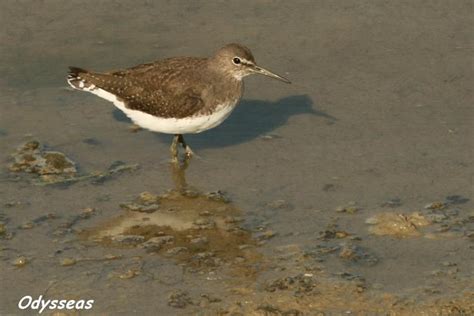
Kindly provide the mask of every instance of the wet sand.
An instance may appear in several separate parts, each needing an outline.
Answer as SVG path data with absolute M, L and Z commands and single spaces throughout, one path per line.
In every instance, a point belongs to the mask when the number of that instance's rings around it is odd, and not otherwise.
M 93 309 L 79 314 L 182 314 L 306 315 L 351 313 L 453 315 L 474 313 L 473 245 L 474 223 L 473 183 L 472 34 L 472 3 L 468 1 L 331 2 L 313 1 L 295 3 L 275 1 L 223 2 L 107 1 L 82 3 L 55 1 L 0 2 L 0 227 L 0 314 L 32 314 L 17 308 L 18 300 L 26 295 L 60 299 L 95 299 Z M 227 121 L 211 131 L 186 137 L 198 156 L 186 170 L 172 170 L 168 164 L 170 136 L 130 131 L 131 122 L 103 99 L 66 88 L 65 73 L 69 64 L 95 70 L 115 69 L 170 56 L 185 55 L 207 56 L 225 43 L 236 41 L 249 46 L 260 64 L 293 80 L 292 86 L 261 77 L 247 78 L 244 99 Z M 9 170 L 18 146 L 37 139 L 43 151 L 61 152 L 77 165 L 77 175 L 108 174 L 62 185 L 42 185 L 39 175 Z M 107 174 L 118 161 L 126 166 L 138 164 L 138 168 Z M 219 190 L 226 200 L 213 200 Z

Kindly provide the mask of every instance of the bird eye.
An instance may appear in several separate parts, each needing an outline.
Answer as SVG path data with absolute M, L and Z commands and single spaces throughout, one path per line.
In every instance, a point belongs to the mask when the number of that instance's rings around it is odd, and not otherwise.
M 241 62 L 240 58 L 236 57 L 233 58 L 233 63 L 236 64 L 236 65 L 241 63 Z

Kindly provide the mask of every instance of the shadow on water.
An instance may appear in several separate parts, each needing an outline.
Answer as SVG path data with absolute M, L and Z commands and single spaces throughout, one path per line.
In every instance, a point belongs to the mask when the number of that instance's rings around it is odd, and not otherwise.
M 229 266 L 232 273 L 236 273 L 241 276 L 253 276 L 257 272 L 253 267 L 255 263 L 261 261 L 261 257 L 256 250 L 257 240 L 252 236 L 252 232 L 242 227 L 242 211 L 234 205 L 226 195 L 219 191 L 203 193 L 187 184 L 185 174 L 188 164 L 184 163 L 180 165 L 171 164 L 171 173 L 175 187 L 161 194 L 143 192 L 133 201 L 126 202 L 120 205 L 123 210 L 121 215 L 82 232 L 82 237 L 86 240 L 92 241 L 107 247 L 130 248 L 141 248 L 145 253 L 157 254 L 178 261 L 194 271 L 199 270 L 207 271 Z
M 299 114 L 308 114 L 326 119 L 332 124 L 338 119 L 326 113 L 316 109 L 311 98 L 307 95 L 295 95 L 279 99 L 273 102 L 258 100 L 242 100 L 227 120 L 217 127 L 202 134 L 191 135 L 187 135 L 186 138 L 191 143 L 193 148 L 199 149 L 230 146 L 250 141 L 259 137 L 270 133 L 287 122 L 290 117 Z M 128 118 L 123 115 L 121 111 L 115 110 L 113 114 L 117 120 L 129 122 Z M 157 133 L 157 137 L 165 143 L 171 143 L 171 136 Z

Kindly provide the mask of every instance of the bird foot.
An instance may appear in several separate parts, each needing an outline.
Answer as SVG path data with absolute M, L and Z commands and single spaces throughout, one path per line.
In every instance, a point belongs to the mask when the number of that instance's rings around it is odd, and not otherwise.
M 186 149 L 186 152 L 180 157 L 179 153 L 175 155 L 174 152 L 171 156 L 171 160 L 169 161 L 173 164 L 177 164 L 178 165 L 182 163 L 183 164 L 187 164 L 192 159 L 190 158 L 199 157 L 195 155 L 193 151 Z
M 172 156 L 170 162 L 173 164 L 179 164 L 179 160 L 177 156 Z
M 194 156 L 196 155 L 194 153 L 189 146 L 186 146 L 185 151 L 185 159 L 189 159 L 193 157 Z

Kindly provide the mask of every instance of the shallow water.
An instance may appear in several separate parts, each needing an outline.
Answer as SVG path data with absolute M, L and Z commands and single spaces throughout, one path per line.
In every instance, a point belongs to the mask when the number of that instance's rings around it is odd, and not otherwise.
M 363 0 L 356 3 L 312 1 L 295 3 L 274 1 L 231 2 L 129 2 L 67 3 L 60 1 L 0 3 L 0 151 L 2 167 L 0 181 L 0 219 L 5 230 L 2 234 L 0 314 L 30 314 L 17 308 L 18 300 L 26 295 L 60 299 L 95 299 L 92 314 L 224 314 L 228 312 L 263 315 L 281 314 L 354 313 L 444 314 L 474 313 L 473 245 L 474 219 L 472 148 L 473 131 L 472 86 L 472 4 L 468 1 L 433 2 L 429 1 L 386 3 Z M 185 138 L 198 155 L 186 170 L 170 168 L 168 147 L 172 137 L 143 131 L 131 132 L 131 124 L 113 105 L 92 95 L 67 89 L 65 81 L 66 66 L 73 65 L 96 70 L 110 70 L 175 55 L 208 55 L 218 47 L 234 41 L 250 46 L 258 63 L 293 80 L 292 86 L 261 77 L 247 78 L 244 98 L 229 119 L 213 130 Z M 29 140 L 38 140 L 45 150 L 62 152 L 76 163 L 80 176 L 105 171 L 117 161 L 140 168 L 62 185 L 39 185 L 34 175 L 8 171 L 16 148 Z M 128 210 L 119 205 L 133 202 L 144 191 L 159 196 L 157 209 L 150 213 Z M 173 236 L 169 243 L 149 248 L 144 245 L 151 237 Z M 222 191 L 230 201 L 209 200 L 206 192 Z M 134 235 L 135 241 L 113 242 L 113 236 Z M 414 212 L 430 223 L 423 227 Z M 389 225 L 374 230 L 377 220 Z M 26 265 L 12 263 L 19 258 L 26 258 Z

